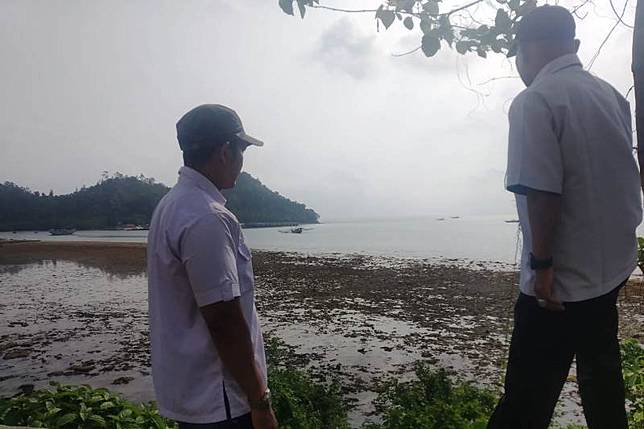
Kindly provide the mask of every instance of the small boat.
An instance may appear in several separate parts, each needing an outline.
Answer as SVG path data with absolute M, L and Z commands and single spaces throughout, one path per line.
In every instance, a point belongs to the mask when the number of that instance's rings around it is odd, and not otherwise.
M 505 223 L 519 223 L 519 220 L 513 219 L 515 220 L 505 220 Z
M 76 230 L 75 229 L 57 228 L 53 229 L 49 230 L 50 235 L 55 236 L 73 235 Z
M 303 232 L 303 228 L 301 227 L 291 228 L 291 233 L 300 234 Z

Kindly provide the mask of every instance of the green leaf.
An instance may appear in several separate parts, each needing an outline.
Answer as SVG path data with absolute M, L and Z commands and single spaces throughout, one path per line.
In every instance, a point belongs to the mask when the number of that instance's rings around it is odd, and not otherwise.
M 507 47 L 506 44 L 505 40 L 501 39 L 497 39 L 491 44 L 491 48 L 493 52 L 497 53 L 501 53 L 503 49 Z
M 395 14 L 393 11 L 389 10 L 379 9 L 377 13 L 376 12 L 376 17 L 379 18 L 387 30 L 395 20 Z
M 105 427 L 108 425 L 107 424 L 106 420 L 102 417 L 98 415 L 92 415 L 88 417 L 88 420 L 95 423 L 101 427 Z
M 517 11 L 517 17 L 524 16 L 537 7 L 537 1 L 535 0 L 526 0 Z
M 406 17 L 403 22 L 404 26 L 409 30 L 412 30 L 414 26 L 414 23 L 412 18 L 410 17 Z
M 434 22 L 430 19 L 425 17 L 422 17 L 420 23 L 420 28 L 423 33 L 423 34 L 427 34 L 431 32 L 433 28 L 432 22 Z
M 279 5 L 283 12 L 289 15 L 294 16 L 293 5 L 293 0 L 279 0 Z
M 440 44 L 440 40 L 436 37 L 432 35 L 427 34 L 423 36 L 421 48 L 423 52 L 427 57 L 431 57 L 435 55 L 439 51 L 441 46 Z
M 114 407 L 115 405 L 114 403 L 110 401 L 106 401 L 101 404 L 99 408 L 102 410 L 105 410 Z
M 69 413 L 62 416 L 56 420 L 56 426 L 59 427 L 64 427 L 64 426 L 69 424 L 76 420 L 78 414 L 74 413 Z
M 410 12 L 414 11 L 413 10 L 413 6 L 415 5 L 416 1 L 417 0 L 399 0 L 397 1 L 396 10 L 402 10 Z
M 424 4 L 423 3 L 423 8 L 429 15 L 434 16 L 438 16 L 440 12 L 440 10 L 438 2 L 434 0 L 429 0 L 429 1 Z
M 455 48 L 458 53 L 462 55 L 467 53 L 469 50 L 470 44 L 467 42 L 463 41 L 459 41 L 455 44 Z
M 297 2 L 301 18 L 304 19 L 305 13 L 306 13 L 306 9 L 305 5 L 307 0 L 297 0 Z
M 504 9 L 498 9 L 495 20 L 495 26 L 499 32 L 503 32 L 508 31 L 512 24 L 512 21 Z

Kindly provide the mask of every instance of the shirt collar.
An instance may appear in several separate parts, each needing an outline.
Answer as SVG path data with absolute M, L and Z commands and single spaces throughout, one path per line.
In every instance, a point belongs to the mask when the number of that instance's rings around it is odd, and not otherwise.
M 582 67 L 582 64 L 577 54 L 567 54 L 557 58 L 544 66 L 541 70 L 537 75 L 533 82 L 534 83 L 548 75 L 550 75 L 567 68 L 572 67 Z
M 186 182 L 196 186 L 211 196 L 214 200 L 223 205 L 225 205 L 227 200 L 219 190 L 209 179 L 199 172 L 187 166 L 182 166 L 179 171 L 179 182 Z

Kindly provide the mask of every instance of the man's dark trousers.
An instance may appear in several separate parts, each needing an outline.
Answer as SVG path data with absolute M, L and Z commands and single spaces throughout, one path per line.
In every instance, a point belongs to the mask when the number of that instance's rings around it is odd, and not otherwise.
M 607 294 L 590 300 L 565 304 L 565 312 L 554 312 L 540 308 L 535 298 L 524 294 L 519 295 L 515 308 L 515 318 L 505 382 L 505 393 L 489 421 L 488 429 L 547 429 L 574 357 L 576 356 L 577 379 L 584 412 L 589 429 L 628 429 L 625 408 L 625 392 L 622 374 L 619 344 L 617 336 L 618 324 L 617 297 L 623 284 Z
M 250 413 L 242 416 L 217 423 L 207 424 L 201 424 L 179 423 L 179 429 L 253 429 L 252 421 Z

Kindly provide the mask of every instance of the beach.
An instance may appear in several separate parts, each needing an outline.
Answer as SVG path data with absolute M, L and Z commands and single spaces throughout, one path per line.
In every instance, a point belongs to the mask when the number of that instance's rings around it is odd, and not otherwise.
M 351 408 L 351 422 L 357 425 L 370 418 L 376 383 L 386 377 L 409 378 L 415 361 L 424 360 L 452 372 L 454 377 L 496 389 L 500 389 L 511 330 L 513 305 L 517 294 L 518 273 L 505 263 L 482 263 L 454 259 L 442 261 L 347 254 L 320 255 L 269 251 L 253 251 L 257 290 L 257 305 L 264 331 L 291 346 L 294 354 L 304 357 L 316 379 L 339 379 Z M 45 386 L 50 380 L 106 386 L 137 402 L 154 400 L 150 371 L 144 243 L 68 242 L 4 242 L 0 244 L 0 286 L 3 298 L 0 302 L 0 395 L 11 395 L 22 389 Z M 644 289 L 640 278 L 632 280 L 620 295 L 620 337 L 644 340 Z M 581 410 L 572 371 L 560 402 L 558 421 L 563 423 L 580 421 Z

